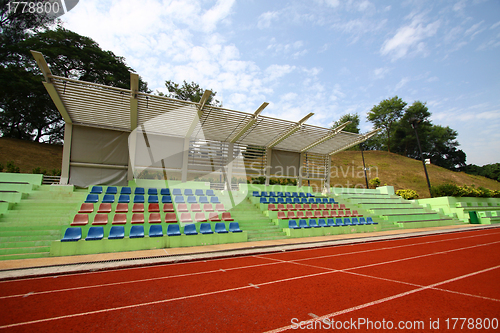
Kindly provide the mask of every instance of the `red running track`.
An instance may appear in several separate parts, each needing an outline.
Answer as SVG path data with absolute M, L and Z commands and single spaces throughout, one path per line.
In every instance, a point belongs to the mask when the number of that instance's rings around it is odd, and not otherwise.
M 191 332 L 235 331 L 246 332 L 284 331 L 299 328 L 371 330 L 379 328 L 411 328 L 415 331 L 445 330 L 454 326 L 466 330 L 472 317 L 474 329 L 488 325 L 490 331 L 498 331 L 500 323 L 500 229 L 483 230 L 359 244 L 223 259 L 127 269 L 71 274 L 0 282 L 0 329 L 14 332 L 39 331 L 62 331 L 83 332 L 92 331 Z

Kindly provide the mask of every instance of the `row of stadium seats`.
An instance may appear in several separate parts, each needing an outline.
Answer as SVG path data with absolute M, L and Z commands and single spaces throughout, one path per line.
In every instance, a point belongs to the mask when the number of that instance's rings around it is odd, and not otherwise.
M 191 204 L 188 208 L 188 204 L 177 204 L 174 208 L 174 204 L 170 203 L 165 203 L 162 207 L 162 212 L 212 212 L 216 211 L 220 212 L 226 210 L 223 203 L 215 204 L 215 210 L 213 204 L 203 204 L 203 207 L 199 204 Z M 128 203 L 120 203 L 113 205 L 110 203 L 100 203 L 98 207 L 97 213 L 110 213 L 113 211 L 117 213 L 127 213 L 131 210 Z M 94 203 L 83 203 L 78 212 L 79 214 L 85 213 L 89 214 L 94 212 Z M 133 203 L 131 211 L 135 213 L 145 212 L 145 208 L 143 203 Z M 149 203 L 147 211 L 150 212 L 160 212 L 160 205 L 157 203 Z
M 174 196 L 174 202 L 171 195 L 166 195 L 161 197 L 161 203 L 173 203 L 171 202 L 180 203 L 201 203 L 199 204 L 211 203 L 215 204 L 220 203 L 218 196 L 211 196 L 209 201 L 207 196 L 202 196 L 198 197 L 194 196 L 187 196 L 186 200 L 183 195 L 178 196 Z M 114 203 L 116 198 L 114 194 L 104 194 L 101 200 L 99 194 L 91 193 L 87 195 L 85 202 L 88 203 L 95 203 L 99 202 L 106 203 Z M 118 197 L 118 203 L 129 203 L 131 199 L 129 194 L 120 194 Z M 145 203 L 145 195 L 136 194 L 133 198 L 133 203 Z M 160 201 L 159 196 L 155 195 L 147 195 L 147 203 L 159 203 Z
M 357 225 L 364 225 L 379 224 L 373 221 L 371 217 L 366 218 L 362 217 L 358 219 L 354 217 L 350 219 L 348 218 L 336 218 L 335 220 L 332 218 L 326 220 L 324 219 L 310 219 L 308 220 L 304 219 L 300 219 L 297 226 L 297 220 L 290 220 L 288 227 L 291 229 L 309 228 L 330 227 L 348 226 Z
M 280 198 L 272 197 L 260 197 L 259 202 L 259 203 L 264 204 L 304 204 L 308 203 L 311 204 L 315 203 L 317 204 L 322 203 L 326 204 L 327 203 L 335 204 L 336 203 L 334 199 L 335 198 L 308 198 L 310 199 L 304 198 L 288 198 L 290 197 L 285 198 L 279 197 Z
M 224 223 L 216 223 L 215 227 L 213 231 L 210 223 L 202 223 L 200 226 L 200 234 L 207 234 L 220 233 L 228 233 L 228 232 Z M 71 227 L 66 229 L 64 237 L 60 240 L 64 242 L 71 241 L 77 241 L 82 239 L 82 229 L 79 227 Z M 85 240 L 100 240 L 104 238 L 104 227 L 90 227 Z M 112 226 L 109 232 L 108 239 L 123 239 L 125 236 L 125 228 L 122 226 Z M 129 238 L 144 238 L 144 226 L 140 225 L 130 227 Z M 161 225 L 151 225 L 149 229 L 149 237 L 163 237 L 163 229 Z M 179 225 L 175 224 L 167 226 L 167 236 L 181 236 Z M 198 235 L 195 224 L 187 224 L 184 228 L 184 235 Z M 233 222 L 229 224 L 229 233 L 242 232 L 237 222 Z
M 178 220 L 177 213 L 171 213 L 162 214 L 158 213 L 151 213 L 147 216 L 147 222 L 145 219 L 145 214 L 141 213 L 125 214 L 119 213 L 112 215 L 112 224 L 115 225 L 126 224 L 129 222 L 132 224 L 143 224 L 146 222 L 151 223 L 176 223 L 180 222 L 184 223 L 201 222 L 209 221 L 213 222 L 222 221 L 234 221 L 230 212 L 224 212 L 219 216 L 217 212 L 208 213 L 208 214 L 201 212 L 194 213 L 194 220 L 191 213 L 187 212 L 188 213 L 181 213 Z M 85 214 L 76 214 L 70 226 L 83 226 L 88 224 L 90 219 L 89 215 Z M 94 216 L 94 219 L 91 225 L 105 225 L 109 223 L 110 216 L 105 213 L 99 213 Z
M 255 197 L 286 197 L 295 198 L 295 197 L 299 198 L 314 197 L 314 195 L 310 193 L 298 192 L 274 192 L 272 191 L 268 193 L 269 192 L 263 191 L 261 192 L 257 191 L 253 191 L 252 195 Z
M 184 189 L 184 195 L 209 196 L 215 196 L 214 191 L 210 189 L 206 190 L 206 195 L 203 189 L 197 189 L 193 191 L 192 189 Z M 182 195 L 181 189 L 173 189 L 171 192 L 169 188 L 164 188 L 160 189 L 160 195 L 172 195 L 176 196 L 178 195 Z M 93 186 L 90 193 L 93 194 L 103 194 L 103 186 Z M 118 188 L 114 186 L 111 186 L 106 188 L 105 194 L 118 194 Z M 136 187 L 134 190 L 134 195 L 145 195 L 146 193 L 145 188 L 141 187 Z M 132 195 L 132 189 L 129 187 L 122 187 L 119 194 L 125 194 Z M 149 195 L 158 195 L 158 188 L 148 188 L 147 193 Z
M 285 219 L 318 218 L 326 218 L 347 217 L 361 217 L 362 215 L 355 210 L 351 211 L 349 210 L 343 211 L 345 210 L 330 210 L 332 211 L 326 210 L 321 211 L 317 210 L 315 211 L 296 211 L 298 212 L 290 211 L 287 212 L 283 211 L 278 211 L 277 216 L 278 219 Z
M 349 210 L 351 208 L 346 208 L 345 204 L 327 204 L 285 204 L 268 204 L 268 211 L 281 211 L 314 210 L 345 210 L 345 209 Z

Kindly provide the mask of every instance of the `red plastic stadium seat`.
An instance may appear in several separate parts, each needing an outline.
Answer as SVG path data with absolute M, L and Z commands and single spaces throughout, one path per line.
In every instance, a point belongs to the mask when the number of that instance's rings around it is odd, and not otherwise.
M 363 214 L 359 214 L 357 210 L 353 210 L 351 215 L 354 217 L 361 217 L 362 215 Z
M 134 203 L 133 206 L 132 212 L 137 213 L 144 212 L 144 204 L 142 203 Z
M 338 210 L 339 208 L 339 204 L 334 204 L 333 209 Z
M 83 203 L 78 213 L 92 213 L 94 209 L 94 204 L 92 203 Z
M 100 213 L 110 213 L 111 211 L 111 203 L 101 203 L 97 212 Z
M 321 211 L 320 210 L 316 210 L 315 212 L 314 210 L 314 218 L 322 218 L 324 217 Z
M 76 214 L 74 217 L 73 221 L 71 224 L 71 226 L 80 226 L 87 225 L 89 221 L 89 219 L 87 214 Z
M 326 204 L 325 209 L 328 210 L 333 210 L 333 206 L 330 202 L 329 204 Z
M 295 204 L 295 206 L 296 210 L 301 211 L 305 210 L 304 209 L 302 206 L 302 204 Z
M 148 220 L 149 223 L 161 223 L 161 217 L 160 213 L 150 213 Z
M 304 211 L 297 211 L 297 214 L 296 212 L 297 219 L 302 219 L 306 216 L 304 216 Z
M 207 220 L 205 216 L 205 213 L 201 212 L 197 212 L 195 215 L 195 220 L 196 222 L 205 221 Z
M 296 209 L 294 205 L 292 204 L 287 204 L 286 207 L 287 210 L 290 211 L 296 211 Z
M 222 220 L 225 221 L 234 221 L 234 220 L 231 216 L 230 212 L 223 212 L 222 215 Z
M 224 211 L 226 210 L 224 206 L 225 205 L 221 203 L 217 203 L 219 204 L 216 204 L 215 210 L 219 212 Z
M 346 208 L 345 204 L 340 204 L 340 209 L 346 209 Z
M 191 207 L 190 206 L 192 212 L 202 212 L 200 205 L 201 204 L 192 204 Z
M 311 204 L 311 208 L 309 209 L 314 210 L 318 210 L 318 205 L 316 204 Z
M 290 211 L 287 213 L 287 219 L 294 219 L 296 218 L 295 213 L 296 212 Z
M 177 212 L 189 212 L 188 207 L 187 209 L 187 204 L 184 203 L 184 204 L 181 203 L 177 205 Z
M 280 210 L 277 214 L 277 218 L 280 219 L 286 219 L 286 217 L 285 212 L 281 211 Z
M 338 213 L 338 217 L 345 217 L 346 216 L 344 212 L 344 210 L 340 210 L 339 208 Z
M 175 212 L 174 207 L 175 206 L 171 203 L 165 203 L 163 206 L 163 211 L 166 212 L 170 212 L 168 213 L 173 212 L 171 213 Z
M 113 218 L 112 224 L 126 224 L 127 220 L 127 218 L 126 214 L 115 214 Z
M 331 217 L 334 218 L 338 217 L 337 211 L 336 210 L 332 210 L 331 213 Z
M 118 203 L 115 210 L 116 213 L 127 213 L 128 211 L 128 204 L 126 203 Z
M 330 218 L 332 217 L 330 211 L 328 210 L 323 210 L 322 213 L 323 217 L 326 218 Z
M 181 213 L 180 221 L 184 223 L 188 223 L 193 222 L 191 216 L 191 214 L 189 213 Z
M 278 210 L 275 204 L 269 204 L 268 206 L 268 210 L 271 211 L 276 211 Z
M 287 210 L 284 204 L 278 204 L 277 207 L 278 211 L 285 211 Z
M 311 211 L 306 211 L 305 214 L 306 219 L 312 219 L 313 217 L 313 212 Z
M 203 209 L 206 212 L 214 212 L 214 210 L 212 204 L 204 204 Z
M 108 222 L 108 215 L 106 214 L 96 214 L 93 221 L 92 225 L 106 225 Z
M 157 203 L 150 203 L 148 207 L 148 212 L 160 212 L 159 204 Z
M 134 213 L 132 216 L 131 224 L 143 224 L 144 222 L 144 214 Z
M 166 213 L 165 216 L 165 222 L 168 223 L 177 223 L 177 221 L 176 214 L 174 213 Z
M 218 214 L 216 213 L 209 213 L 209 219 L 207 220 L 217 222 L 221 221 L 221 220 Z
M 303 204 L 303 210 L 311 210 L 310 204 Z
M 325 204 L 318 204 L 318 210 L 325 210 L 326 208 L 325 209 Z

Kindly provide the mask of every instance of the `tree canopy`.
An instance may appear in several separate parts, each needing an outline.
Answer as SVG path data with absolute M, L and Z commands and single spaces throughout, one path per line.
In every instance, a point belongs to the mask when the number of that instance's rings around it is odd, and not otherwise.
M 182 85 L 170 80 L 167 80 L 165 83 L 166 88 L 167 88 L 169 93 L 165 94 L 161 92 L 157 92 L 161 96 L 167 95 L 168 97 L 194 102 L 199 102 L 205 90 L 200 87 L 197 83 L 193 82 L 189 83 L 184 80 Z M 208 99 L 207 104 L 213 106 L 222 107 L 222 102 L 215 99 L 216 92 L 212 90 L 212 93 Z
M 391 143 L 391 139 L 393 124 L 400 119 L 407 104 L 407 103 L 397 96 L 381 101 L 378 105 L 374 106 L 368 113 L 368 120 L 373 123 L 376 127 L 385 129 L 386 134 L 387 138 L 387 144 L 388 150 L 390 153 Z
M 360 123 L 360 119 L 358 114 L 354 114 L 348 113 L 344 115 L 341 118 L 333 124 L 332 128 L 335 128 L 349 121 L 351 121 L 351 123 L 346 126 L 343 130 L 343 131 L 348 132 L 359 134 L 360 130 L 359 127 Z
M 44 55 L 53 74 L 80 80 L 124 88 L 130 88 L 130 74 L 131 68 L 127 66 L 123 57 L 117 56 L 110 51 L 103 51 L 96 42 L 91 39 L 57 26 L 56 30 L 45 30 L 32 34 L 26 34 L 14 43 L 7 44 L 8 56 L 3 57 L 0 62 L 0 84 L 5 88 L 0 91 L 0 132 L 2 136 L 37 141 L 46 141 L 52 143 L 62 142 L 63 136 L 64 122 L 42 83 L 43 77 L 29 50 L 35 50 L 40 52 Z M 139 90 L 149 92 L 147 85 L 141 78 L 139 84 Z

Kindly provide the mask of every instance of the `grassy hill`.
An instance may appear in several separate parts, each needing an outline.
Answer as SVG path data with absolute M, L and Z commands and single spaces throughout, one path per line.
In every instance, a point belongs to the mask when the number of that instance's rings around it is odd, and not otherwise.
M 383 151 L 366 151 L 365 156 L 366 167 L 370 168 L 368 179 L 379 177 L 382 185 L 386 184 L 393 186 L 397 189 L 415 189 L 421 198 L 429 197 L 424 173 L 421 161 L 411 159 L 395 154 Z M 40 167 L 50 172 L 53 169 L 60 169 L 62 161 L 62 146 L 37 143 L 8 138 L 0 138 L 0 164 L 6 165 L 8 161 L 13 161 L 15 165 L 20 167 L 20 171 L 24 173 L 31 173 L 34 167 Z M 331 186 L 351 186 L 366 187 L 362 167 L 362 160 L 360 151 L 345 151 L 332 156 L 332 171 Z M 432 186 L 444 183 L 454 183 L 458 185 L 469 185 L 482 186 L 494 190 L 500 190 L 500 183 L 480 176 L 469 175 L 462 172 L 455 172 L 433 165 L 428 165 L 429 176 Z

